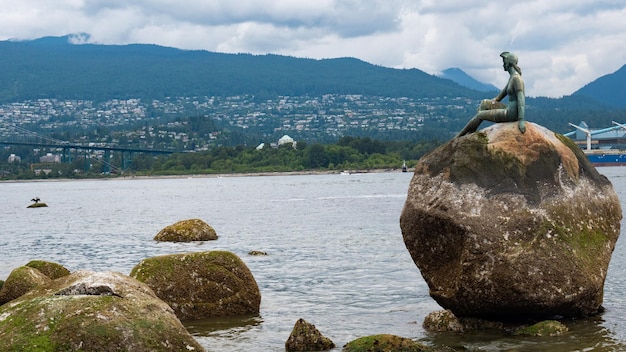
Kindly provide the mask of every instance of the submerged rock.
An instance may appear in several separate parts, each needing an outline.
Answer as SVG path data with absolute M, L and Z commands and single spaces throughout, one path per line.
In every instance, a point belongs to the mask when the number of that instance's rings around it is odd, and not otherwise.
M 261 296 L 258 286 L 251 272 L 242 260 L 234 254 L 226 251 L 211 251 L 206 252 L 166 255 L 144 259 L 131 270 L 131 276 L 146 284 L 162 299 L 170 305 L 181 320 L 191 320 L 214 317 L 232 316 L 254 314 L 258 314 L 260 306 Z
M 185 329 L 168 305 L 156 297 L 147 286 L 127 276 L 117 273 L 99 273 L 87 271 L 78 271 L 34 289 L 17 299 L 0 307 L 0 339 L 3 351 L 79 351 L 200 351 L 204 350 Z
M 157 241 L 168 242 L 182 242 L 201 241 L 216 240 L 218 237 L 215 230 L 209 225 L 201 219 L 190 219 L 177 222 L 162 229 L 153 239 Z
M 430 352 L 441 351 L 445 349 L 436 349 L 419 343 L 411 339 L 389 334 L 382 334 L 378 335 L 373 335 L 359 338 L 348 343 L 344 346 L 342 351 L 347 352 L 368 352 L 372 351 L 381 352 L 394 352 L 398 351 L 409 352 Z
M 559 336 L 568 331 L 569 329 L 565 325 L 558 321 L 552 320 L 548 320 L 539 322 L 530 326 L 522 327 L 516 330 L 514 334 L 516 335 L 531 336 L 539 337 L 546 336 Z
M 464 333 L 462 332 L 489 330 L 497 330 L 502 332 L 507 335 L 514 334 L 512 335 L 534 336 L 538 337 L 545 336 L 558 336 L 568 331 L 567 326 L 560 322 L 555 320 L 549 320 L 541 321 L 531 325 L 516 323 L 506 323 L 475 318 L 464 317 L 458 318 L 449 310 L 440 310 L 428 314 L 424 320 L 423 325 L 425 330 L 436 333 L 447 332 Z
M 267 256 L 268 254 L 267 252 L 263 251 L 255 250 L 253 250 L 248 252 L 248 255 L 253 256 Z
M 321 333 L 313 324 L 309 323 L 303 319 L 299 319 L 295 324 L 291 333 L 285 344 L 286 351 L 324 351 L 329 350 L 335 347 L 335 345 L 332 341 L 321 334 Z
M 611 183 L 592 166 L 579 148 L 568 139 L 533 123 L 527 123 L 526 134 L 519 133 L 516 123 L 500 123 L 464 137 L 452 140 L 422 158 L 416 168 L 400 220 L 405 245 L 429 286 L 431 295 L 444 309 L 449 309 L 458 317 L 475 317 L 497 320 L 543 320 L 554 316 L 577 317 L 595 314 L 601 310 L 604 283 L 610 258 L 620 231 L 621 207 Z

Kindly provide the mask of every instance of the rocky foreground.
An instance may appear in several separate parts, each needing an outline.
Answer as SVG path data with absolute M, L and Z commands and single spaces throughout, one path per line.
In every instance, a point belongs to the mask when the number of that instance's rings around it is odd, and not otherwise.
M 118 273 L 100 273 L 85 271 L 78 271 L 36 288 L 14 300 L 0 307 L 0 338 L 3 344 L 0 350 L 7 351 L 27 351 L 31 350 L 48 351 L 165 351 L 205 351 L 186 330 L 169 306 L 161 300 L 144 284 Z
M 253 275 L 241 259 L 228 251 L 212 251 L 162 256 L 148 258 L 137 264 L 129 275 L 113 272 L 96 272 L 81 270 L 72 273 L 60 264 L 42 261 L 33 261 L 13 270 L 5 281 L 0 283 L 0 351 L 186 351 L 205 351 L 182 325 L 181 320 L 186 320 L 259 313 L 261 295 Z M 191 241 L 201 239 L 216 239 L 215 231 L 198 218 L 177 223 L 165 229 L 171 241 Z

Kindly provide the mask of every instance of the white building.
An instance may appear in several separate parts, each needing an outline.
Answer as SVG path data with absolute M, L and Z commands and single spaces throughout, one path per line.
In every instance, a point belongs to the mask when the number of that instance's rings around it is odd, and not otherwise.
M 40 162 L 43 163 L 60 163 L 61 161 L 61 156 L 57 154 L 47 153 L 45 156 L 41 156 L 40 158 Z
M 285 135 L 278 140 L 278 144 L 279 146 L 284 144 L 291 143 L 294 149 L 295 147 L 296 149 L 296 143 L 294 140 L 294 139 L 287 135 Z
M 14 154 L 10 154 L 9 159 L 8 157 L 8 162 L 11 163 L 17 163 L 21 162 L 21 157 L 18 156 Z

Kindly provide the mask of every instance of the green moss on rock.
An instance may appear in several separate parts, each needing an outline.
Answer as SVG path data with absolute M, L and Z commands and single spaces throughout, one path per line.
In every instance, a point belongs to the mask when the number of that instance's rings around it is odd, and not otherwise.
M 46 275 L 42 274 L 39 270 L 25 266 L 23 266 L 13 270 L 0 290 L 0 305 L 6 303 L 23 295 L 36 287 L 47 284 L 51 281 Z
M 568 327 L 558 321 L 552 320 L 547 320 L 536 323 L 530 326 L 522 327 L 518 329 L 514 332 L 515 335 L 530 336 L 542 337 L 543 336 L 558 336 L 568 331 Z
M 39 203 L 34 203 L 28 206 L 27 208 L 36 208 L 47 207 L 49 206 L 45 203 L 41 203 L 37 202 Z
M 173 308 L 177 316 L 183 320 L 192 320 L 205 318 L 216 317 L 258 314 L 260 305 L 261 295 L 257 284 L 252 274 L 243 261 L 233 253 L 224 251 L 204 252 L 167 255 L 144 259 L 132 269 L 130 275 L 138 280 L 147 284 L 156 294 Z
M 370 352 L 374 351 L 379 352 L 429 352 L 434 351 L 433 349 L 410 339 L 388 334 L 382 334 L 378 335 L 373 335 L 359 338 L 348 343 L 343 348 L 343 352 Z
M 63 266 L 59 264 L 51 262 L 39 260 L 33 260 L 26 264 L 27 267 L 30 267 L 38 270 L 52 280 L 69 275 L 70 271 Z
M 151 290 L 144 285 L 129 277 L 116 273 L 98 273 L 79 271 L 33 290 L 9 304 L 0 307 L 0 331 L 1 351 L 199 351 L 204 350 L 184 328 L 167 304 L 158 299 Z
M 200 219 L 189 219 L 187 220 L 183 220 L 168 226 L 161 230 L 153 239 L 157 241 L 170 242 L 184 242 L 199 241 L 216 240 L 218 237 L 215 230 L 205 222 Z

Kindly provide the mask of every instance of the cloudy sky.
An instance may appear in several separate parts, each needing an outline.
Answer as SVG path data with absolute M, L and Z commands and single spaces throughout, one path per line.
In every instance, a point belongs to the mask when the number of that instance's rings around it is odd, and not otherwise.
M 186 49 L 199 49 L 229 53 L 278 54 L 310 58 L 355 57 L 370 63 L 395 68 L 416 68 L 434 74 L 451 67 L 458 67 L 479 80 L 502 87 L 509 76 L 502 70 L 499 52 L 510 51 L 517 54 L 526 84 L 526 95 L 557 97 L 570 94 L 599 77 L 614 72 L 626 63 L 626 2 L 622 0 L 544 0 L 522 1 L 456 0 L 21 0 L 0 0 L 0 40 L 17 39 L 32 39 L 44 36 L 60 36 L 72 33 L 90 33 L 89 42 L 107 44 L 150 43 Z

